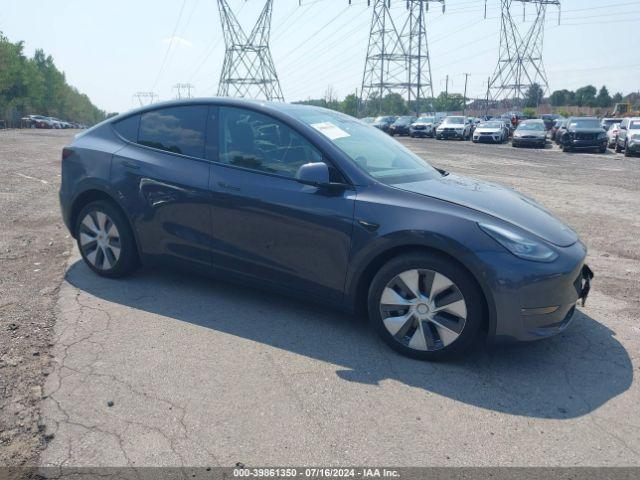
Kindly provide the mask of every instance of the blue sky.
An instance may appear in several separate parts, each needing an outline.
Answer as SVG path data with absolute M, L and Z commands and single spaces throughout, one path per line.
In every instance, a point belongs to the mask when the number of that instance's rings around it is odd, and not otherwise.
M 173 85 L 179 82 L 194 83 L 196 96 L 215 96 L 224 53 L 224 44 L 215 0 L 186 0 L 181 20 L 177 23 L 183 0 L 30 0 L 3 0 L 0 4 L 0 30 L 13 41 L 24 40 L 28 55 L 40 47 L 52 55 L 70 83 L 89 96 L 99 107 L 109 111 L 124 111 L 134 106 L 132 96 L 135 92 L 155 90 L 163 100 L 174 98 Z M 347 0 L 303 0 L 300 8 L 297 0 L 275 0 L 272 33 L 272 53 L 287 101 L 322 97 L 330 84 L 340 97 L 354 91 L 361 83 L 371 15 L 365 0 L 355 0 L 349 8 Z M 640 0 L 562 0 L 562 23 L 557 25 L 557 12 L 550 8 L 546 28 L 544 58 L 551 89 L 567 88 L 574 89 L 588 83 L 609 86 L 611 91 L 640 91 L 640 57 L 636 51 L 640 39 Z M 437 93 L 444 89 L 446 74 L 451 78 L 449 92 L 462 92 L 465 72 L 469 73 L 469 96 L 483 97 L 487 80 L 497 62 L 499 39 L 499 0 L 489 0 L 487 16 L 484 20 L 484 0 L 447 0 L 446 14 L 433 5 L 428 15 L 428 31 L 434 88 Z M 263 0 L 228 0 L 246 31 L 250 30 L 264 4 Z M 522 9 L 518 6 L 516 18 L 521 21 Z M 401 9 L 403 0 L 393 0 Z

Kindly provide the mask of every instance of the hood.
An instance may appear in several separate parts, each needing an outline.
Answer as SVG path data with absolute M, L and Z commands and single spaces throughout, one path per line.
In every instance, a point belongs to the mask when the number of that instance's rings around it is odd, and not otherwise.
M 514 133 L 514 137 L 518 137 L 529 136 L 538 137 L 543 138 L 541 137 L 546 137 L 547 133 L 546 131 L 530 130 L 524 130 L 518 131 L 517 129 Z
M 572 245 L 578 240 L 577 234 L 535 201 L 511 189 L 498 185 L 479 181 L 465 177 L 452 174 L 435 179 L 394 185 L 396 187 L 411 192 L 435 198 L 466 207 L 498 218 L 530 232 L 555 245 L 565 247 Z
M 567 131 L 571 132 L 590 133 L 598 133 L 596 134 L 602 133 L 606 133 L 604 129 L 600 127 L 596 128 L 581 128 L 577 127 L 575 128 L 567 128 Z

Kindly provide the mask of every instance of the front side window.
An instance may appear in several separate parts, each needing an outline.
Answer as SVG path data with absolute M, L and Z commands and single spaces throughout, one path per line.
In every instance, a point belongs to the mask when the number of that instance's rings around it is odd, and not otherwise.
M 442 174 L 428 164 L 401 144 L 379 130 L 367 127 L 352 117 L 340 113 L 318 108 L 290 108 L 287 113 L 313 128 L 328 139 L 362 170 L 375 179 L 387 184 L 397 184 L 428 179 L 439 178 Z
M 299 168 L 304 164 L 322 162 L 322 154 L 297 132 L 281 122 L 271 117 L 252 111 L 238 108 L 222 107 L 219 113 L 219 158 L 221 162 L 226 164 L 278 175 L 294 178 Z
M 142 145 L 173 153 L 200 158 L 204 158 L 206 130 L 208 107 L 204 106 L 180 106 L 156 110 L 142 114 L 139 128 L 138 143 Z

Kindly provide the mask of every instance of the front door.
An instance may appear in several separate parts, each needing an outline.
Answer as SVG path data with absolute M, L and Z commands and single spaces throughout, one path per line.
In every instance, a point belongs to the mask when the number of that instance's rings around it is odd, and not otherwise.
M 220 107 L 219 112 L 218 161 L 213 164 L 210 181 L 212 232 L 212 258 L 214 268 L 232 270 L 263 281 L 317 297 L 338 301 L 342 299 L 350 246 L 356 193 L 352 188 L 325 189 L 304 185 L 295 180 L 295 174 L 302 164 L 327 161 L 313 145 L 287 125 L 269 116 L 246 109 Z M 332 175 L 339 175 L 334 169 Z

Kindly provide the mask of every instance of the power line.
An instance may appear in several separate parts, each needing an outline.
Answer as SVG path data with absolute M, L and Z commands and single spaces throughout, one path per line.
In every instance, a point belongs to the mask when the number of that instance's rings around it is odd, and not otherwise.
M 186 0 L 183 0 L 180 10 L 172 35 L 169 40 L 169 44 L 166 51 L 159 71 L 156 77 L 155 81 L 151 90 L 155 90 L 158 83 L 161 75 L 165 67 L 166 62 L 173 45 L 175 38 L 186 4 Z

